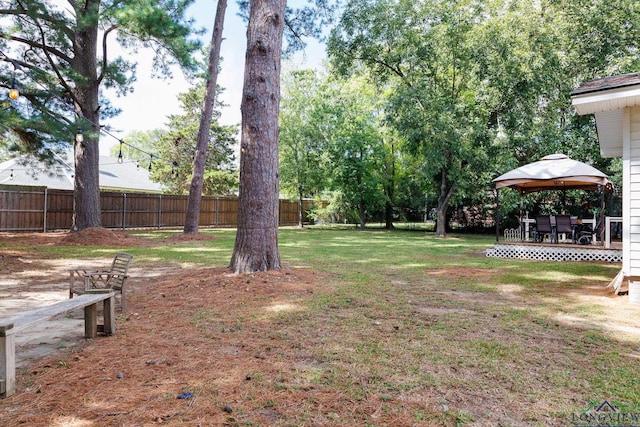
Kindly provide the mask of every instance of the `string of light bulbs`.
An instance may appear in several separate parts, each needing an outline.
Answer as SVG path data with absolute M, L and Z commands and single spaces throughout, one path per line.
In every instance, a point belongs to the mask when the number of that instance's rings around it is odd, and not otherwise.
M 83 116 L 77 116 L 81 119 L 89 123 L 94 127 L 99 129 L 99 131 L 115 139 L 119 144 L 119 152 L 117 158 L 117 163 L 122 164 L 124 160 L 122 149 L 123 145 L 127 146 L 149 156 L 149 163 L 148 170 L 151 172 L 154 159 L 163 160 L 172 166 L 172 174 L 175 174 L 175 169 L 178 165 L 178 161 L 164 159 L 158 155 L 147 151 L 125 141 L 121 138 L 119 138 L 113 134 L 103 126 L 100 126 Z M 76 135 L 76 142 L 82 142 L 83 138 L 82 128 L 78 127 Z
M 20 95 L 17 85 L 16 77 L 16 73 L 17 69 L 22 69 L 22 67 L 13 59 L 7 56 L 4 52 L 0 51 L 0 54 L 10 62 L 13 66 L 13 70 L 12 83 L 8 95 L 10 99 L 14 101 L 18 99 Z
M 178 166 L 178 162 L 174 160 L 171 161 L 164 159 L 156 154 L 148 152 L 132 144 L 128 143 L 114 135 L 102 125 L 98 125 L 85 117 L 80 115 L 75 116 L 91 124 L 94 128 L 98 128 L 100 132 L 105 134 L 115 139 L 119 144 L 119 152 L 117 158 L 117 163 L 122 164 L 124 160 L 122 152 L 122 146 L 125 145 L 131 148 L 149 156 L 149 162 L 148 171 L 151 172 L 154 159 L 162 160 L 172 165 L 172 175 L 176 174 L 175 168 Z M 0 54 L 10 62 L 14 66 L 12 84 L 8 94 L 9 98 L 13 101 L 16 101 L 21 96 L 17 86 L 16 75 L 16 69 L 23 69 L 16 61 L 7 56 L 4 52 L 0 51 Z M 83 129 L 78 125 L 76 132 L 75 139 L 76 142 L 80 143 L 84 141 Z M 139 160 L 137 165 L 139 168 Z

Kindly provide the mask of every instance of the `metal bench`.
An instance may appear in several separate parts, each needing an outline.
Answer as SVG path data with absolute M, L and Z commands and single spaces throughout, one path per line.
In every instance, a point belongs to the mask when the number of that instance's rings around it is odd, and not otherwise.
M 115 334 L 115 292 L 109 289 L 91 290 L 77 297 L 13 316 L 5 319 L 0 319 L 0 397 L 9 397 L 15 393 L 16 380 L 15 373 L 15 336 L 22 331 L 38 323 L 49 319 L 57 315 L 65 313 L 78 308 L 84 308 L 85 338 L 92 338 L 96 337 L 99 329 L 107 335 Z M 102 301 L 104 305 L 104 325 L 97 325 L 97 304 Z

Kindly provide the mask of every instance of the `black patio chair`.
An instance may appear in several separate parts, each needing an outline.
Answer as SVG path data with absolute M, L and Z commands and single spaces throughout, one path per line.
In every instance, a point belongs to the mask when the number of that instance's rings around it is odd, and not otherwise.
M 571 239 L 572 243 L 575 243 L 575 227 L 570 216 L 568 215 L 558 215 L 555 217 L 556 223 L 556 229 L 555 231 L 557 236 L 561 234 L 567 234 L 571 235 Z
M 551 224 L 551 220 L 550 216 L 541 216 L 539 215 L 535 217 L 536 221 L 536 225 L 534 231 L 534 242 L 540 242 L 544 241 L 545 235 L 549 235 L 551 243 L 555 243 L 556 240 L 554 230 Z
M 592 227 L 585 227 L 579 232 L 579 236 L 577 242 L 582 245 L 589 245 L 592 243 L 594 235 L 599 236 L 604 226 L 602 217 L 600 217 L 597 222 L 595 227 L 591 228 Z

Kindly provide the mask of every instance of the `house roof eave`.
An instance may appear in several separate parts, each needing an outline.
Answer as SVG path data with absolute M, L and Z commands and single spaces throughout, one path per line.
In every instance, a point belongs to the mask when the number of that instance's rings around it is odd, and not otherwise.
M 604 157 L 622 157 L 624 109 L 640 105 L 640 73 L 621 75 L 611 76 L 590 81 L 577 88 L 571 93 L 572 105 L 579 115 L 595 114 L 595 118 L 601 154 Z

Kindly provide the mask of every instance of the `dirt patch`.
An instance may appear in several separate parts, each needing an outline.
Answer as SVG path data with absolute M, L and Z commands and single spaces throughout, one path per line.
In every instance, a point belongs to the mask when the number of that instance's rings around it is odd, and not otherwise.
M 491 275 L 491 270 L 483 269 L 460 268 L 452 267 L 446 268 L 437 268 L 429 269 L 425 270 L 425 274 L 436 277 L 448 277 L 460 279 L 466 279 L 473 278 L 477 279 L 482 277 L 486 277 Z
M 16 395 L 0 402 L 0 426 L 146 425 L 184 423 L 200 426 L 199 420 L 207 420 L 203 425 L 224 425 L 237 418 L 248 417 L 237 413 L 243 404 L 238 390 L 255 385 L 257 375 L 276 378 L 281 368 L 277 348 L 282 345 L 275 336 L 273 320 L 284 315 L 295 315 L 301 308 L 299 301 L 310 297 L 323 286 L 323 276 L 310 270 L 286 270 L 239 276 L 223 268 L 170 269 L 163 267 L 137 269 L 134 265 L 130 270 L 128 313 L 118 314 L 116 335 L 88 341 L 83 340 L 83 314 L 80 310 L 43 323 L 16 337 L 18 386 Z M 84 265 L 86 261 L 38 259 L 25 250 L 0 250 L 0 313 L 4 317 L 68 298 L 67 269 Z M 0 240 L 14 244 L 41 245 L 63 245 L 144 246 L 150 243 L 122 232 L 96 228 L 78 232 L 2 234 Z M 206 235 L 183 235 L 178 233 L 165 239 L 165 244 L 213 238 Z M 267 425 L 278 417 L 273 410 L 263 409 L 251 418 Z M 250 321 L 258 306 L 261 319 Z M 304 344 L 300 338 L 293 348 L 303 348 Z M 244 322 L 251 322 L 250 331 Z
M 138 244 L 141 242 L 137 239 L 132 239 L 126 234 L 102 228 L 94 227 L 92 228 L 88 228 L 78 232 L 70 232 L 68 233 L 58 240 L 57 244 L 62 245 L 70 245 L 74 246 L 79 245 L 86 245 L 99 244 L 105 246 L 128 246 Z
M 98 245 L 108 247 L 144 247 L 152 245 L 156 245 L 160 242 L 167 244 L 203 240 L 216 240 L 215 236 L 203 233 L 187 234 L 176 232 L 160 240 L 156 239 L 153 240 L 134 235 L 127 231 L 106 229 L 101 227 L 91 227 L 78 232 L 63 231 L 43 233 L 0 233 L 0 243 L 27 245 L 56 246 L 94 246 Z M 0 261 L 11 261 L 8 257 L 12 255 L 16 256 L 19 252 L 0 251 Z M 9 271 L 8 267 L 3 270 Z M 4 268 L 0 264 L 0 269 Z

